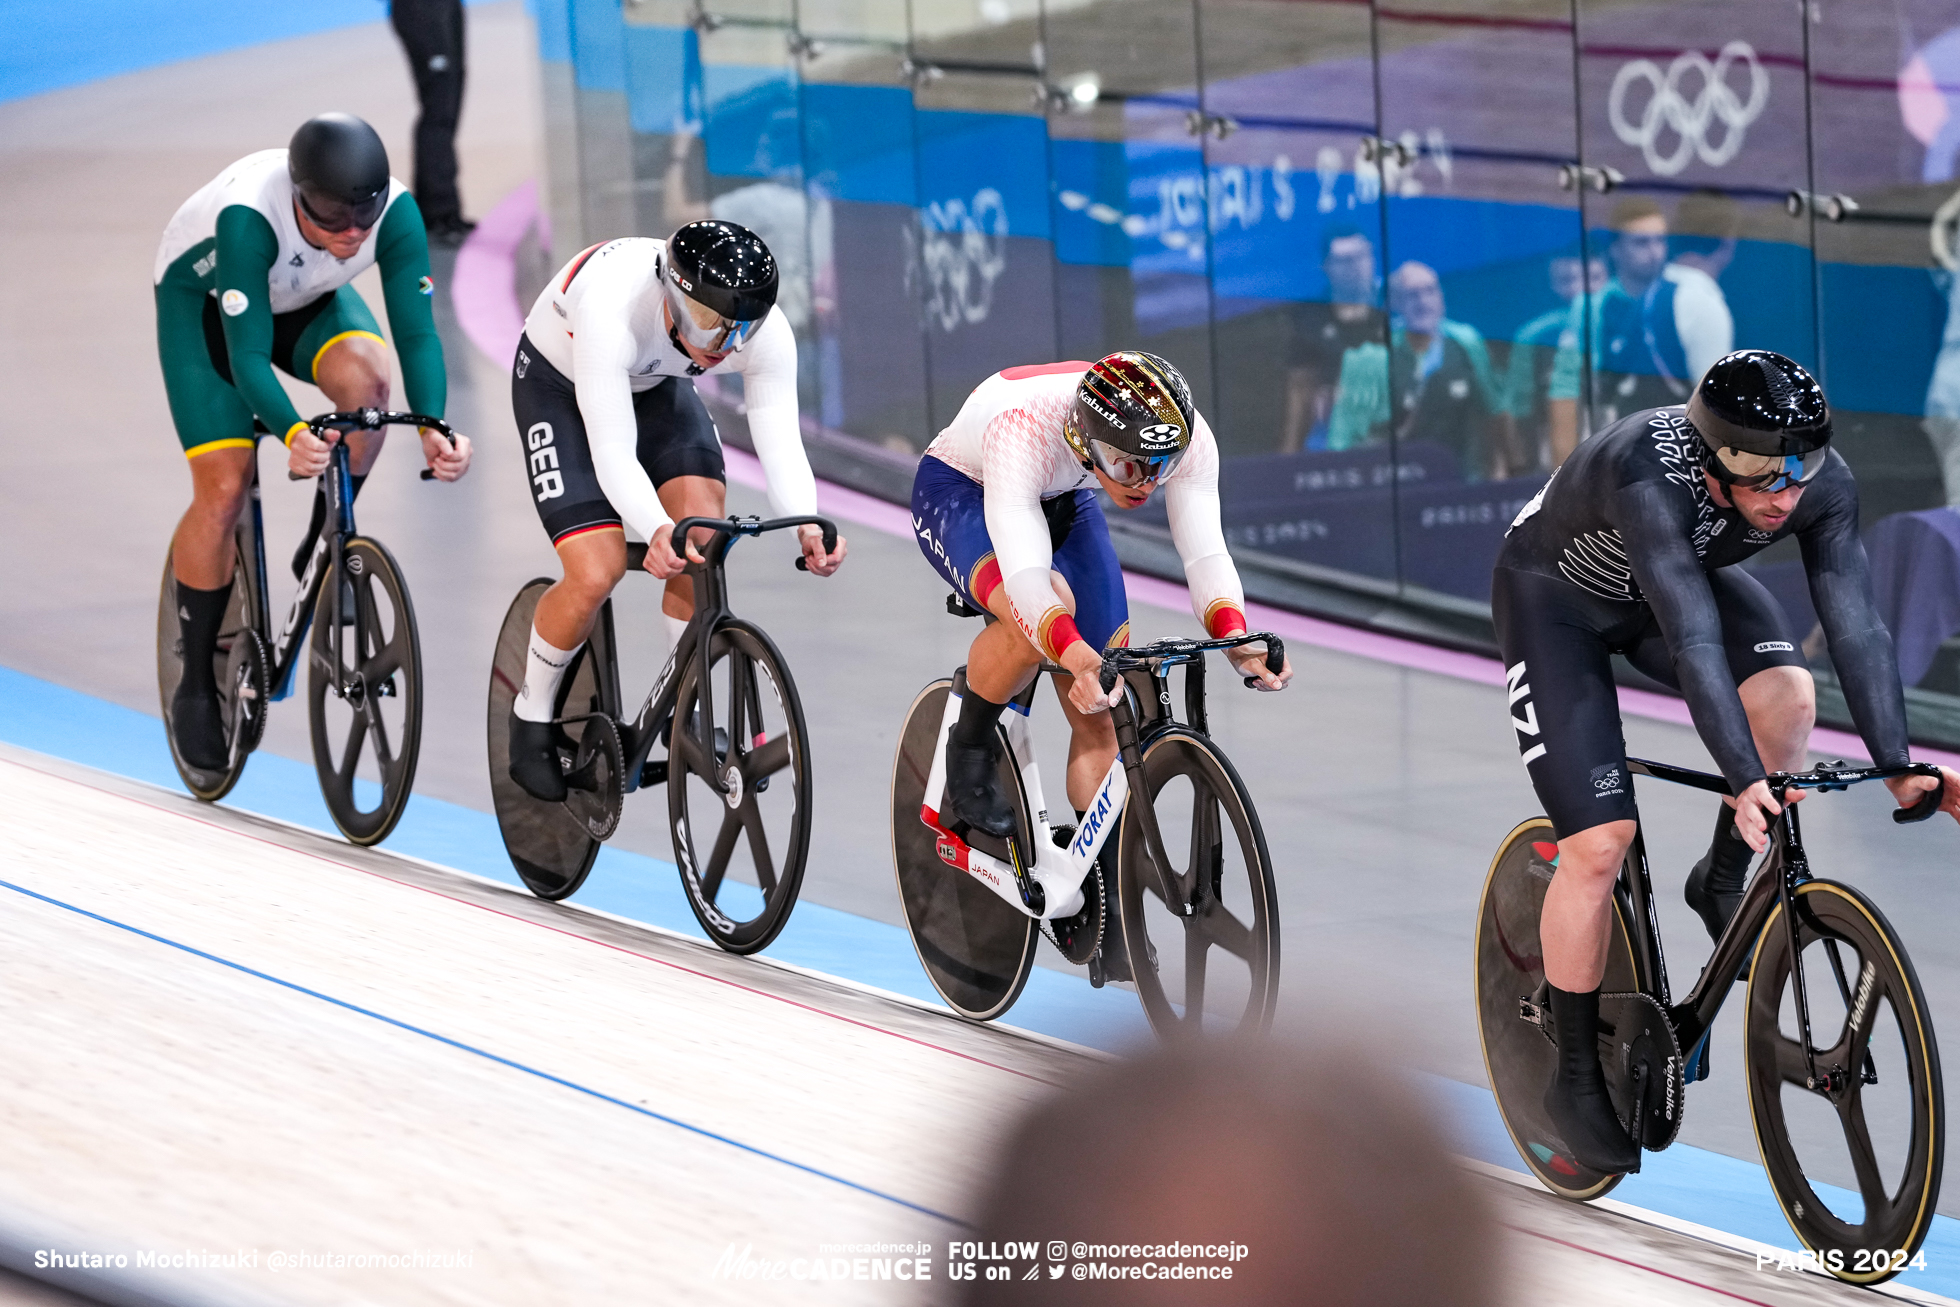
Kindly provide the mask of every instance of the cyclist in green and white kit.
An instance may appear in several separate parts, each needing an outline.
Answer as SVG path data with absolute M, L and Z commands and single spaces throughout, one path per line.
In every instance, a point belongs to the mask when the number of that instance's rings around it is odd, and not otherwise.
M 303 477 L 324 472 L 333 440 L 311 434 L 272 369 L 318 385 L 337 410 L 389 406 L 390 366 L 378 325 L 350 282 L 370 266 L 377 266 L 411 410 L 439 418 L 446 402 L 446 373 L 431 310 L 433 290 L 424 223 L 412 195 L 389 174 L 385 149 L 371 126 L 346 114 L 325 114 L 302 123 L 288 148 L 256 152 L 234 163 L 185 202 L 166 229 L 154 272 L 160 358 L 172 416 L 191 469 L 194 497 L 173 538 L 172 556 L 183 641 L 183 677 L 172 708 L 179 755 L 193 766 L 216 769 L 225 758 L 226 746 L 212 669 L 215 646 L 231 590 L 234 565 L 233 528 L 249 490 L 258 435 L 276 432 L 287 445 L 289 470 Z M 437 478 L 454 481 L 470 466 L 471 443 L 459 434 L 453 449 L 439 433 L 422 431 L 424 456 Z M 347 437 L 356 492 L 381 449 L 384 431 L 364 431 Z M 296 573 L 324 516 L 324 499 L 316 494 L 314 518 Z

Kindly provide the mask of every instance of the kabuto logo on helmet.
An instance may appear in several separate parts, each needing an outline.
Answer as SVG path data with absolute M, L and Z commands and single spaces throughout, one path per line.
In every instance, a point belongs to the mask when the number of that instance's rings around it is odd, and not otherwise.
M 1127 425 L 1123 419 L 1090 390 L 1083 390 L 1081 394 L 1085 405 L 1116 430 L 1126 430 Z
M 1174 423 L 1161 423 L 1142 428 L 1137 434 L 1143 450 L 1152 451 L 1173 449 L 1179 446 L 1183 428 Z

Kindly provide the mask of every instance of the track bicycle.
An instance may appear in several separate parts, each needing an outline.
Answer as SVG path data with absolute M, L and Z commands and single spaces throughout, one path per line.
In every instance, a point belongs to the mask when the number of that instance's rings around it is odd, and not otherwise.
M 248 508 L 236 523 L 234 583 L 214 655 L 216 684 L 228 743 L 226 766 L 212 772 L 191 766 L 178 752 L 172 722 L 173 698 L 182 676 L 182 645 L 172 562 L 166 555 L 158 616 L 158 677 L 164 721 L 174 763 L 187 789 L 200 801 L 215 802 L 232 789 L 262 737 L 269 703 L 289 696 L 310 626 L 309 714 L 314 761 L 328 809 L 338 829 L 354 844 L 375 845 L 395 829 L 411 792 L 419 751 L 422 694 L 419 640 L 412 605 L 400 567 L 385 546 L 355 529 L 347 441 L 335 440 L 321 482 L 326 498 L 326 514 L 318 535 L 304 545 L 298 587 L 276 632 L 272 626 L 260 487 L 254 458 Z M 440 419 L 418 414 L 365 408 L 321 414 L 306 423 L 317 436 L 407 424 L 438 431 L 454 445 L 454 431 Z
M 1602 1065 L 1613 1105 L 1636 1145 L 1659 1152 L 1679 1135 L 1687 1083 L 1707 1078 L 1709 1034 L 1717 1015 L 1746 966 L 1745 1077 L 1753 1124 L 1771 1187 L 1796 1237 L 1837 1278 L 1866 1285 L 1888 1279 L 1911 1263 L 1935 1216 L 1945 1143 L 1942 1074 L 1926 997 L 1898 935 L 1867 896 L 1843 883 L 1813 878 L 1788 790 L 1832 791 L 1906 774 L 1939 776 L 1937 767 L 1853 768 L 1837 761 L 1807 772 L 1771 774 L 1767 783 L 1785 809 L 1771 823 L 1769 850 L 1695 984 L 1678 1004 L 1671 999 L 1642 835 L 1637 830 L 1617 878 L 1600 1008 Z M 1526 1165 L 1554 1194 L 1580 1201 L 1602 1196 L 1623 1177 L 1591 1170 L 1571 1157 L 1541 1106 L 1557 1054 L 1539 933 L 1539 914 L 1559 856 L 1551 822 L 1537 816 L 1506 836 L 1487 875 L 1476 931 L 1476 988 L 1483 1054 L 1501 1115 Z M 1629 757 L 1630 772 L 1727 796 L 1723 777 Z M 1897 822 L 1923 821 L 1939 808 L 1938 787 L 1913 806 L 1892 813 Z M 1825 1184 L 1819 1177 L 1847 1156 L 1856 1191 Z
M 565 670 L 553 710 L 554 742 L 569 793 L 563 802 L 539 801 L 509 776 L 509 718 L 523 679 L 535 609 L 551 578 L 534 578 L 515 595 L 498 636 L 488 695 L 488 747 L 493 800 L 506 849 L 523 883 L 540 898 L 559 901 L 575 893 L 589 875 L 601 844 L 615 832 L 627 793 L 665 782 L 676 865 L 692 912 L 712 940 L 726 951 L 747 955 L 765 948 L 782 930 L 796 901 L 808 854 L 812 792 L 808 735 L 798 693 L 782 655 L 760 626 L 734 615 L 728 603 L 724 562 L 738 539 L 808 524 L 819 526 L 826 552 L 836 549 L 837 527 L 825 518 L 690 517 L 673 526 L 673 548 L 680 554 L 692 529 L 716 533 L 687 571 L 694 579 L 695 611 L 635 717 L 627 718 L 621 693 L 611 598 L 602 605 L 591 634 Z M 627 545 L 627 572 L 643 573 L 647 545 Z M 665 758 L 648 760 L 655 743 L 667 746 Z
M 1206 733 L 1205 654 L 1266 640 L 1268 668 L 1283 667 L 1283 643 L 1270 633 L 1247 633 L 1223 639 L 1163 640 L 1138 648 L 1105 650 L 1100 681 L 1107 692 L 1121 679 L 1127 691 L 1112 710 L 1119 753 L 1077 827 L 1051 821 L 1032 747 L 1029 717 L 1040 674 L 1015 698 L 997 728 L 1002 785 L 1016 813 L 1016 832 L 1004 841 L 970 828 L 943 811 L 946 740 L 965 692 L 965 668 L 925 686 L 907 710 L 891 781 L 894 865 L 906 924 L 925 971 L 946 1004 L 963 1017 L 984 1022 L 1007 1012 L 1027 982 L 1043 934 L 1071 964 L 1088 967 L 1092 985 L 1131 979 L 1154 1029 L 1166 1040 L 1206 1030 L 1265 1030 L 1277 1004 L 1279 938 L 1271 857 L 1250 796 L 1234 767 Z M 1168 671 L 1183 665 L 1186 721 L 1174 717 Z M 980 615 L 954 594 L 947 606 L 956 616 Z M 1041 672 L 1067 676 L 1059 667 L 1044 662 Z

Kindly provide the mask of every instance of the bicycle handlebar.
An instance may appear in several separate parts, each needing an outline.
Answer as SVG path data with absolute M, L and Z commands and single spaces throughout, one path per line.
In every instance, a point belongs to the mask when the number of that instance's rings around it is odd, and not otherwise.
M 1154 664 L 1173 664 L 1192 661 L 1207 651 L 1233 648 L 1264 640 L 1268 646 L 1265 666 L 1276 675 L 1284 665 L 1284 646 L 1280 638 L 1269 632 L 1245 632 L 1234 636 L 1208 640 L 1166 639 L 1135 648 L 1117 648 L 1104 651 L 1098 682 L 1105 693 L 1113 689 L 1122 671 Z M 1247 686 L 1259 685 L 1258 677 L 1245 677 Z
M 688 517 L 673 525 L 669 545 L 677 555 L 684 555 L 687 533 L 694 529 L 704 529 L 727 535 L 754 536 L 782 528 L 808 524 L 819 526 L 826 555 L 835 549 L 838 532 L 832 520 L 819 516 L 793 517 L 763 520 L 755 516 L 731 516 L 726 518 Z M 648 545 L 635 542 L 628 545 L 628 569 L 643 569 Z M 798 570 L 808 570 L 805 558 L 800 553 L 794 562 Z
M 374 430 L 390 425 L 412 425 L 435 430 L 447 439 L 453 450 L 456 442 L 455 432 L 444 420 L 426 415 L 373 408 L 330 412 L 307 420 L 306 425 L 315 435 L 324 438 L 329 431 L 345 431 L 359 429 Z M 421 480 L 435 480 L 434 470 L 425 467 L 421 472 Z M 307 478 L 289 471 L 289 480 L 302 480 Z
M 1772 790 L 1780 793 L 1786 789 L 1844 790 L 1853 784 L 1908 775 L 1931 776 L 1941 783 L 1909 807 L 1896 809 L 1891 815 L 1895 823 L 1903 824 L 1927 820 L 1938 810 L 1943 800 L 1945 783 L 1943 773 L 1934 764 L 1916 763 L 1887 768 L 1875 767 L 1851 768 L 1839 761 L 1800 773 L 1772 773 L 1765 779 Z M 1728 795 L 1730 787 L 1723 778 L 1694 770 L 1628 757 L 1629 769 L 1635 773 Z

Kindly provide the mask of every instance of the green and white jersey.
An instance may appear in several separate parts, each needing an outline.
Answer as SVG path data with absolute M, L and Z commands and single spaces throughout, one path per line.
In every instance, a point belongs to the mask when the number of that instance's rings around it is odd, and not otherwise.
M 270 149 L 240 158 L 185 201 L 167 227 L 153 268 L 157 293 L 191 292 L 216 298 L 235 385 L 267 428 L 290 439 L 300 419 L 271 371 L 272 317 L 299 310 L 339 290 L 371 266 L 379 266 L 387 312 L 411 408 L 440 417 L 446 397 L 446 377 L 433 321 L 426 233 L 418 207 L 402 183 L 392 178 L 384 213 L 353 256 L 344 260 L 308 242 L 299 229 L 285 149 Z

